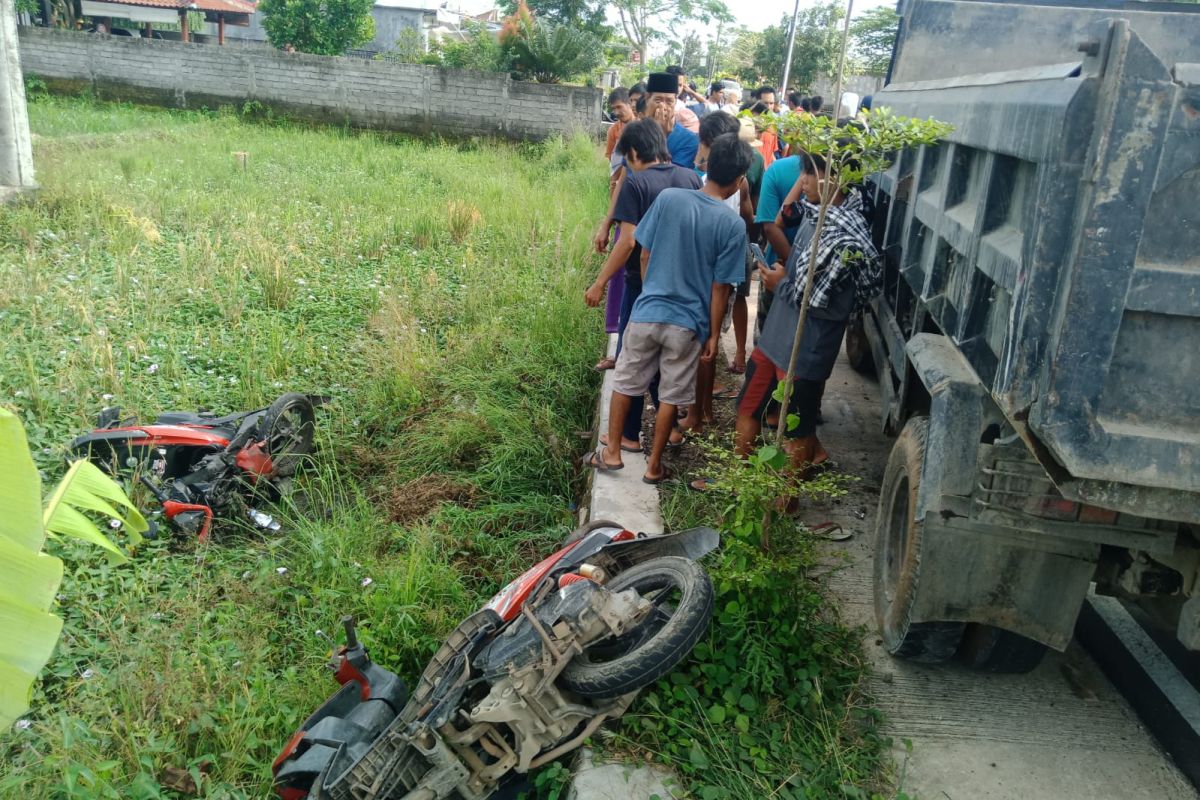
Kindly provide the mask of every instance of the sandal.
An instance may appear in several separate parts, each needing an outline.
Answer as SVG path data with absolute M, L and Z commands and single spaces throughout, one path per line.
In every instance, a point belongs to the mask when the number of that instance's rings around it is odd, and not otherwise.
M 644 452 L 640 444 L 638 447 L 628 447 L 622 442 L 620 449 L 625 452 L 634 453 L 640 453 Z M 608 440 L 607 434 L 603 434 L 598 438 L 598 443 L 606 448 L 608 444 Z
M 713 399 L 718 400 L 736 400 L 740 392 L 740 388 L 730 386 L 718 391 L 714 391 L 713 395 Z
M 642 477 L 642 482 L 651 485 L 659 485 L 674 478 L 674 471 L 668 467 L 664 466 L 662 475 L 657 478 Z
M 822 538 L 831 541 L 843 541 L 851 539 L 854 533 L 845 531 L 840 524 L 833 522 L 824 522 L 808 528 L 809 532 Z
M 711 478 L 700 478 L 689 482 L 687 486 L 690 490 L 701 493 L 704 493 L 710 491 L 712 486 L 715 482 L 715 480 Z
M 596 372 L 601 372 L 614 369 L 616 364 L 615 358 L 605 357 L 596 363 L 593 368 Z
M 667 448 L 672 450 L 680 448 L 687 444 L 690 438 L 689 434 L 681 428 L 675 425 L 671 433 L 679 433 L 681 437 L 680 441 L 676 442 L 672 442 L 669 437 L 666 446 Z
M 603 451 L 598 449 L 591 452 L 584 460 L 584 465 L 589 467 L 599 472 L 617 471 L 623 469 L 624 464 L 617 465 L 613 465 L 606 462 L 603 457 Z

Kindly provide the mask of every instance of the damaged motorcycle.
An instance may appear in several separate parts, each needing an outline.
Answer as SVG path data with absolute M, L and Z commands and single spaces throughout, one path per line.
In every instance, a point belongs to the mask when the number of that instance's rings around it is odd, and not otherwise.
M 315 407 L 326 402 L 326 398 L 288 392 L 261 409 L 220 416 L 207 412 L 168 412 L 159 415 L 152 424 L 140 424 L 134 419 L 123 419 L 119 406 L 102 410 L 95 430 L 76 439 L 71 446 L 73 456 L 87 458 L 114 477 L 129 476 L 145 485 L 162 504 L 165 517 L 179 529 L 206 541 L 215 515 L 233 512 L 250 493 L 272 501 L 282 494 L 287 482 L 313 450 Z M 277 529 L 279 525 L 266 515 L 248 508 L 252 520 L 261 527 Z
M 708 627 L 713 607 L 713 586 L 697 559 L 719 546 L 718 532 L 706 527 L 658 537 L 632 533 L 614 522 L 598 521 L 574 533 L 563 548 L 510 583 L 451 633 L 424 671 L 410 696 L 400 677 L 372 662 L 355 633 L 353 618 L 343 618 L 347 639 L 329 664 L 342 687 L 302 724 L 273 763 L 274 785 L 281 800 L 484 800 L 529 772 L 575 750 L 605 722 L 622 716 L 641 689 L 657 681 L 687 656 Z

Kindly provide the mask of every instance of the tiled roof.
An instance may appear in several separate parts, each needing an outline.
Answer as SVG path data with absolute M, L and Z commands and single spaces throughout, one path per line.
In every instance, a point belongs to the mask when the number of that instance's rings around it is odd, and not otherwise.
M 108 2 L 119 5 L 191 10 L 200 11 L 248 14 L 254 13 L 257 4 L 255 0 L 105 0 Z

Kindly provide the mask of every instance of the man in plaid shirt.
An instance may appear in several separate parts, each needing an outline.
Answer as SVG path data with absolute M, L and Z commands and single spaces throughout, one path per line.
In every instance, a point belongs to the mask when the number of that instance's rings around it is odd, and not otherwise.
M 832 372 L 848 320 L 853 313 L 866 305 L 882 288 L 882 261 L 871 239 L 864 196 L 854 188 L 838 192 L 832 198 L 817 245 L 816 271 L 801 349 L 798 356 L 788 412 L 797 416 L 800 423 L 787 432 L 787 449 L 794 469 L 800 473 L 829 459 L 816 434 L 816 424 L 824 383 Z M 766 288 L 775 292 L 775 298 L 749 362 L 739 397 L 735 448 L 744 457 L 750 453 L 770 408 L 775 387 L 785 378 L 803 301 L 822 182 L 827 179 L 826 163 L 820 158 L 803 154 L 801 176 L 779 215 L 781 227 L 799 226 L 787 264 L 759 265 L 759 274 Z M 692 487 L 703 490 L 704 481 L 695 481 Z

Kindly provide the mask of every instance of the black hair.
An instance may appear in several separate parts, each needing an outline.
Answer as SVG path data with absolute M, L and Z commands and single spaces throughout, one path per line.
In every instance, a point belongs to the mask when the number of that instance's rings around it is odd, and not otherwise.
M 629 90 L 623 87 L 618 87 L 613 89 L 608 98 L 608 105 L 611 107 L 618 103 L 623 103 L 630 104 L 630 99 Z
M 645 84 L 640 82 L 633 86 L 628 90 L 630 95 L 637 94 L 643 96 L 647 94 L 647 88 Z
M 756 88 L 750 91 L 750 97 L 756 101 L 759 97 L 760 89 Z
M 764 93 L 778 94 L 776 89 L 773 87 L 764 85 L 758 88 L 754 96 L 760 99 Z
M 801 152 L 802 171 L 807 174 L 813 174 L 827 171 L 827 160 L 824 156 Z M 838 127 L 853 127 L 861 130 L 865 127 L 856 120 L 844 119 L 838 122 Z M 842 161 L 843 167 L 852 170 L 856 170 L 860 167 L 858 160 L 850 158 Z M 845 147 L 853 141 L 850 137 L 840 137 L 835 140 L 838 146 Z
M 710 147 L 718 137 L 732 133 L 736 135 L 741 127 L 737 118 L 727 112 L 717 111 L 705 115 L 700 121 L 699 130 L 699 139 L 701 143 Z
M 687 74 L 680 65 L 669 65 L 665 70 L 665 72 L 676 76 L 683 75 Z
M 795 106 L 799 106 L 803 108 L 804 97 L 798 92 L 792 91 L 788 96 L 788 102 Z
M 860 106 L 861 109 L 867 110 L 871 110 L 873 101 L 873 95 L 868 95 L 864 97 L 863 96 Z
M 648 102 L 648 94 L 643 92 L 638 98 L 635 104 L 635 113 L 640 116 L 646 113 Z
M 800 101 L 800 107 L 802 111 L 807 112 L 811 112 L 811 98 L 807 97 L 802 97 Z
M 818 114 L 821 112 L 823 105 L 823 97 L 819 95 L 815 95 L 810 98 L 810 112 L 813 114 Z
M 712 94 L 720 92 L 723 93 L 726 88 L 722 82 L 718 81 L 711 84 L 708 91 L 708 95 L 711 96 Z
M 770 112 L 770 107 L 764 102 L 759 100 L 748 106 L 748 110 L 754 115 L 762 115 Z
M 748 143 L 741 141 L 736 133 L 729 133 L 717 137 L 710 146 L 708 164 L 708 180 L 720 186 L 729 186 L 738 182 L 748 171 L 753 161 L 754 150 Z
M 665 137 L 658 122 L 652 119 L 641 119 L 626 125 L 616 145 L 615 151 L 625 157 L 629 157 L 632 150 L 636 152 L 638 159 L 643 162 L 669 161 L 670 157 Z

